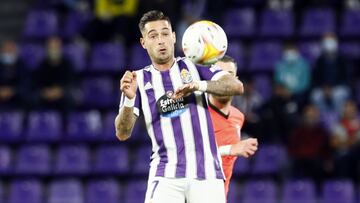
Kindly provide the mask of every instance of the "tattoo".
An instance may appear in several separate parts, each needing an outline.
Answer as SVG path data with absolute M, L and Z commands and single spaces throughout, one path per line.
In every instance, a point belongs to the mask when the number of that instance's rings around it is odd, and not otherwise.
M 213 94 L 215 94 L 221 96 L 227 96 L 238 95 L 243 93 L 243 85 L 241 81 L 234 77 L 230 75 L 225 75 L 216 81 L 207 81 L 207 90 L 206 92 Z
M 133 112 L 133 107 L 122 107 L 120 110 L 120 111 L 115 120 L 115 123 L 116 135 L 121 141 L 125 140 L 129 138 L 132 132 L 134 125 L 136 121 L 137 117 Z

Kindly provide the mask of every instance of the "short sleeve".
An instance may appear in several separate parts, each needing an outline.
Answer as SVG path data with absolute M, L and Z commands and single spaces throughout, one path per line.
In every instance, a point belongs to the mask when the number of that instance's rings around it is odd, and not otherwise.
M 228 74 L 228 72 L 224 71 L 219 67 L 215 65 L 211 65 L 210 67 L 204 66 L 196 65 L 196 67 L 199 73 L 201 80 L 217 80 L 221 78 L 224 75 Z
M 141 107 L 140 106 L 141 104 L 140 99 L 141 101 L 139 89 L 137 89 L 136 94 L 134 106 L 133 111 L 136 116 L 139 116 Z M 121 109 L 124 103 L 125 96 L 122 92 L 119 106 L 119 110 Z

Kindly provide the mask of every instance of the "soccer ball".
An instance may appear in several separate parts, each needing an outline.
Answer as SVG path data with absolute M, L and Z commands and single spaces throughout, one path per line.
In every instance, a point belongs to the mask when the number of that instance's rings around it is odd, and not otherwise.
M 212 21 L 202 20 L 203 21 L 198 21 L 189 26 L 184 33 L 182 39 L 182 48 L 185 55 L 188 58 L 193 62 L 198 64 L 209 65 L 214 63 L 220 59 L 224 56 L 227 49 L 228 45 L 227 37 L 223 29 L 218 25 Z

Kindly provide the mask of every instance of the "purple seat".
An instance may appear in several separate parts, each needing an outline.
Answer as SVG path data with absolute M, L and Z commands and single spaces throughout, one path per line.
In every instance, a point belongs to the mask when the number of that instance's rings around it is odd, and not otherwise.
M 246 61 L 245 60 L 245 56 L 244 49 L 241 43 L 236 41 L 232 41 L 228 43 L 228 47 L 227 52 L 226 54 L 234 58 L 237 63 L 238 72 L 247 67 Z
M 119 184 L 114 180 L 98 180 L 94 181 L 89 181 L 87 186 L 86 193 L 86 203 L 119 203 L 121 199 L 121 191 Z
M 138 43 L 137 43 L 133 45 L 132 46 L 131 48 L 130 69 L 135 70 L 139 69 L 151 64 L 151 62 L 146 50 Z
M 233 176 L 243 176 L 247 174 L 248 174 L 249 170 L 250 170 L 250 166 L 249 159 L 241 157 L 238 157 L 235 163 L 233 171 Z
M 272 80 L 269 76 L 265 75 L 256 75 L 254 79 L 254 82 L 256 91 L 258 91 L 263 98 L 265 100 L 270 98 L 272 93 Z
M 9 147 L 2 145 L 0 145 L 0 174 L 6 174 L 4 175 L 11 173 L 12 169 L 12 161 L 13 159 L 12 152 Z
M 140 146 L 137 150 L 135 154 L 135 161 L 133 165 L 133 170 L 132 170 L 134 174 L 143 175 L 147 175 L 149 171 L 150 165 L 149 167 L 150 162 L 150 158 L 151 154 L 152 151 L 150 146 Z
M 8 203 L 39 203 L 44 202 L 44 192 L 43 185 L 37 180 L 16 180 L 18 181 L 13 181 L 10 186 L 10 190 L 9 194 Z
M 45 52 L 44 47 L 38 44 L 25 44 L 21 46 L 20 55 L 20 56 L 23 60 L 27 68 L 32 69 L 32 70 L 38 67 L 41 62 L 45 56 Z
M 305 10 L 303 14 L 302 23 L 300 28 L 300 32 L 301 36 L 306 37 L 318 37 L 322 35 L 327 32 L 334 32 L 335 30 L 335 17 L 332 9 L 326 8 L 310 8 L 312 9 Z
M 104 129 L 102 134 L 100 138 L 101 140 L 108 141 L 118 141 L 118 139 L 116 136 L 115 128 L 114 123 L 115 119 L 117 115 L 117 112 L 114 112 L 112 111 L 107 113 L 106 112 L 103 125 L 103 129 Z
M 58 20 L 56 15 L 54 12 L 47 10 L 44 10 L 40 11 L 33 11 L 28 14 L 25 24 L 24 36 L 27 38 L 45 38 L 51 36 L 56 35 L 58 30 Z
M 285 152 L 283 147 L 279 145 L 262 145 L 255 155 L 254 156 L 254 161 L 252 171 L 253 174 L 260 175 L 275 175 L 280 173 L 283 168 L 285 161 Z
M 310 180 L 291 180 L 289 181 L 288 181 L 284 184 L 282 198 L 282 202 L 287 203 L 304 203 L 302 202 L 311 203 L 316 203 L 317 198 L 316 193 L 316 191 L 314 183 Z
M 84 203 L 84 194 L 83 187 L 80 181 L 79 181 L 75 179 L 69 179 L 67 180 L 54 180 L 56 181 L 50 183 L 50 186 L 48 200 L 49 203 Z
M 129 153 L 127 148 L 123 146 L 112 145 L 106 146 L 108 145 L 104 145 L 97 148 L 95 158 L 95 162 L 94 169 L 96 173 L 107 174 L 125 174 L 129 172 L 130 171 L 129 156 L 130 158 Z
M 318 57 L 320 56 L 321 52 L 321 47 L 319 43 L 320 42 L 314 41 L 310 41 L 308 42 L 303 42 L 298 44 L 298 46 L 300 53 L 304 58 L 308 60 L 309 63 L 313 66 L 315 63 Z
M 274 68 L 276 62 L 280 60 L 282 53 L 282 47 L 279 43 L 273 42 L 261 42 L 257 43 L 253 43 L 251 50 L 250 65 L 249 63 L 250 70 L 265 70 L 272 71 Z
M 93 141 L 97 139 L 102 131 L 102 125 L 101 116 L 99 111 L 93 110 L 94 111 L 80 112 L 74 112 L 70 115 L 68 119 L 67 132 L 67 138 L 68 140 L 79 141 Z
M 233 179 L 230 183 L 229 190 L 227 198 L 227 203 L 238 203 L 240 198 L 240 193 L 241 189 L 239 184 L 234 180 Z
M 16 162 L 15 169 L 18 174 L 22 174 L 31 175 L 33 174 L 38 175 L 48 175 L 51 171 L 51 157 L 49 147 L 46 145 L 34 145 L 26 146 L 27 145 L 23 146 L 18 150 Z
M 224 16 L 224 27 L 223 25 L 224 30 L 229 38 L 246 37 L 252 37 L 255 33 L 255 24 L 256 22 L 255 13 L 253 9 L 234 9 L 227 11 Z
M 266 180 L 257 180 L 255 181 L 249 181 L 245 184 L 244 188 L 244 192 L 243 194 L 244 196 L 243 203 L 276 203 L 277 201 L 277 187 L 274 182 Z
M 358 37 L 360 34 L 360 26 L 359 28 L 360 20 L 360 11 L 355 9 L 353 10 L 345 10 L 342 15 L 341 20 L 340 35 L 344 36 L 345 37 Z
M 72 38 L 75 37 L 80 34 L 89 22 L 90 22 L 91 18 L 91 13 L 87 12 L 72 12 L 67 15 L 63 29 L 64 30 L 60 30 L 61 34 L 61 36 L 68 38 Z
M 73 44 L 68 44 L 64 47 L 63 52 L 64 52 L 64 56 L 68 58 L 71 62 L 73 64 L 74 68 L 77 72 L 80 72 L 84 70 L 85 69 L 86 61 L 86 52 L 85 47 L 80 44 L 72 43 Z
M 118 83 L 114 84 L 114 82 L 111 78 L 107 77 L 97 77 L 95 78 L 88 78 L 84 80 L 82 85 L 83 95 L 83 105 L 90 108 L 110 108 L 116 106 L 118 102 L 120 96 L 119 95 L 119 90 L 117 85 Z
M 69 146 L 62 146 L 58 149 L 56 157 L 55 169 L 54 169 L 56 174 L 83 175 L 87 175 L 90 170 L 90 153 L 87 147 L 80 145 L 71 145 Z
M 90 66 L 90 70 L 95 71 L 100 71 L 104 72 L 113 71 L 121 71 L 121 68 L 123 68 L 125 64 L 125 55 L 124 48 L 122 44 L 105 43 L 103 44 L 98 44 L 94 46 L 93 47 L 91 54 Z
M 322 195 L 323 201 L 321 202 L 326 203 L 355 203 L 355 196 L 354 185 L 352 181 L 350 180 L 333 180 L 331 181 L 326 181 L 323 185 L 323 193 Z
M 261 17 L 260 28 L 260 35 L 266 37 L 291 37 L 294 33 L 294 19 L 292 11 L 288 10 L 266 10 L 262 13 Z
M 342 42 L 344 43 L 340 43 L 340 52 L 346 56 L 350 58 L 355 60 L 359 58 L 360 56 L 360 43 L 354 42 Z M 360 34 L 359 35 L 360 37 Z
M 0 143 L 18 141 L 22 139 L 21 136 L 23 127 L 23 123 L 24 119 L 23 114 L 20 112 L 1 112 L 0 115 Z
M 29 121 L 28 122 L 27 137 L 29 141 L 58 141 L 62 133 L 62 122 L 61 117 L 59 113 L 54 111 L 44 111 L 42 112 L 31 112 L 28 117 Z
M 147 185 L 147 181 L 143 180 L 136 180 L 138 181 L 134 181 L 128 182 L 127 186 L 125 190 L 125 199 L 124 203 L 136 203 L 143 202 L 145 198 L 146 191 Z

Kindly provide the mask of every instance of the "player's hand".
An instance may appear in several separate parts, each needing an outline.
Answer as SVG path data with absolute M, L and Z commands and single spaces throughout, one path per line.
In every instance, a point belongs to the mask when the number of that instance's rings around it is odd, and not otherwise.
M 239 142 L 231 146 L 231 149 L 230 154 L 234 156 L 242 156 L 246 158 L 250 157 L 250 156 L 254 155 L 258 148 L 258 143 L 257 139 L 253 138 L 249 138 L 249 139 L 239 141 Z
M 179 98 L 188 96 L 193 92 L 197 90 L 198 90 L 199 86 L 198 88 L 198 83 L 194 82 L 190 82 L 192 83 L 185 84 L 177 89 L 175 91 L 173 95 L 172 94 L 172 99 L 179 99 Z
M 124 93 L 127 98 L 132 99 L 135 97 L 137 88 L 136 72 L 135 71 L 129 72 L 131 71 L 126 71 L 121 80 L 120 81 L 120 90 Z

